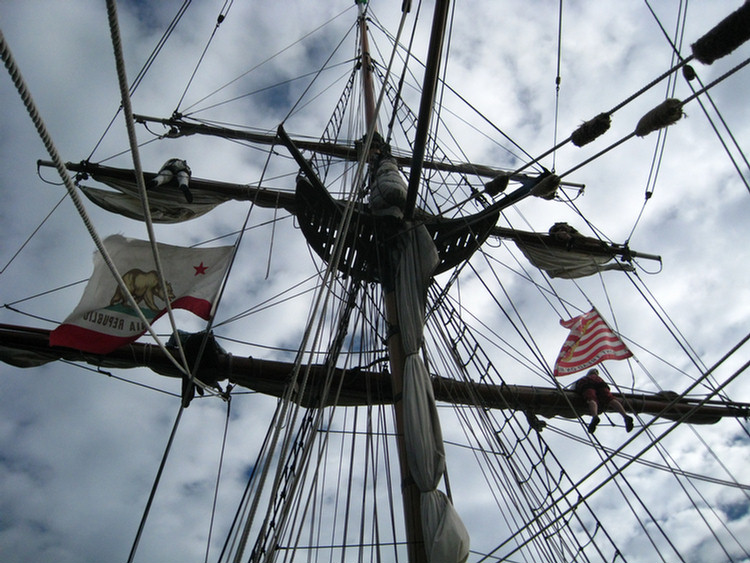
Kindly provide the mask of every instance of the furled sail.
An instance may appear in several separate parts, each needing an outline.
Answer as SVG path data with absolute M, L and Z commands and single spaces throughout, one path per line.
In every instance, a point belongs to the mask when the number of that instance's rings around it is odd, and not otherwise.
M 209 212 L 229 198 L 201 190 L 191 189 L 193 200 L 190 204 L 184 201 L 180 195 L 180 190 L 175 186 L 166 185 L 150 191 L 148 195 L 149 207 L 153 223 L 177 223 L 193 219 Z M 104 183 L 119 191 L 113 192 L 87 186 L 81 186 L 82 192 L 94 203 L 105 210 L 122 215 L 126 217 L 140 221 L 144 221 L 143 207 L 138 192 L 137 187 L 134 183 L 122 180 L 108 179 Z
M 405 357 L 403 371 L 404 438 L 409 471 L 420 492 L 420 509 L 426 557 L 430 563 L 461 563 L 468 558 L 470 541 L 469 534 L 449 498 L 437 488 L 446 471 L 445 454 L 441 427 L 429 374 L 421 355 L 423 339 L 426 292 L 433 274 L 440 262 L 438 251 L 430 233 L 424 225 L 406 221 L 400 225 L 398 234 L 393 237 L 394 243 L 389 245 L 389 260 L 394 273 L 392 281 L 397 304 L 399 329 Z M 402 221 L 407 188 L 394 160 L 385 155 L 377 165 L 370 193 L 370 203 L 373 213 Z
M 149 208 L 154 223 L 177 223 L 198 217 L 210 211 L 220 204 L 231 200 L 240 201 L 252 201 L 255 206 L 270 208 L 282 208 L 294 212 L 294 194 L 287 191 L 261 188 L 250 185 L 231 183 L 191 177 L 189 183 L 192 202 L 187 202 L 183 192 L 179 187 L 177 182 L 169 182 L 148 190 Z M 65 162 L 66 169 L 77 173 L 81 190 L 95 204 L 109 211 L 140 221 L 144 220 L 143 209 L 134 171 L 130 169 L 116 168 L 85 161 L 79 163 Z M 80 181 L 91 178 L 116 190 L 112 191 L 81 185 Z M 144 180 L 148 182 L 158 176 L 155 172 L 144 172 Z M 40 160 L 36 165 L 49 167 L 53 166 L 53 162 Z
M 611 270 L 634 271 L 633 265 L 612 261 L 612 257 L 600 256 L 595 256 L 578 252 L 545 247 L 516 242 L 517 246 L 531 263 L 536 267 L 545 271 L 552 277 L 571 279 L 588 276 L 602 271 Z
M 423 333 L 425 294 L 432 272 L 440 261 L 431 237 L 424 226 L 405 228 L 395 249 L 396 277 L 395 289 L 399 313 L 399 323 L 405 356 L 403 397 L 405 418 L 405 438 L 410 471 L 421 493 L 421 511 L 426 554 L 430 563 L 454 563 L 465 561 L 469 553 L 469 535 L 448 497 L 436 488 L 445 473 L 445 456 L 441 428 L 428 371 L 420 355 Z
M 551 277 L 571 279 L 583 277 L 607 270 L 633 271 L 634 267 L 630 264 L 613 261 L 616 253 L 607 251 L 607 245 L 602 241 L 581 235 L 577 230 L 564 223 L 556 223 L 549 231 L 549 235 L 539 235 L 535 238 L 516 239 L 515 243 L 528 260 L 536 267 L 545 271 Z M 591 250 L 598 250 L 598 253 L 592 253 Z

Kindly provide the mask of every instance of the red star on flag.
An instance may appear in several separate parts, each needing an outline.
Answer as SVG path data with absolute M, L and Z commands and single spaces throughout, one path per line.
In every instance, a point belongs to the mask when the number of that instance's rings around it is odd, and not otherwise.
M 196 270 L 195 275 L 196 276 L 201 275 L 205 275 L 208 268 L 206 265 L 205 267 L 202 261 L 199 266 L 194 266 L 192 267 Z

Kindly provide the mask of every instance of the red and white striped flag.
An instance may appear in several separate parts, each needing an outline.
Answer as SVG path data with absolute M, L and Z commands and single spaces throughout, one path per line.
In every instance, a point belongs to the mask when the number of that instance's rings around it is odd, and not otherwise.
M 153 322 L 166 312 L 166 302 L 170 302 L 172 308 L 186 309 L 207 320 L 213 315 L 216 299 L 232 255 L 233 247 L 189 248 L 158 244 L 168 295 L 165 296 L 156 270 L 150 242 L 113 235 L 103 241 L 109 255 L 121 274 L 124 282 L 147 320 Z M 50 346 L 63 346 L 94 353 L 106 354 L 139 338 L 147 329 L 112 275 L 99 252 L 94 254 L 94 271 L 75 310 L 50 335 Z
M 592 310 L 580 316 L 567 320 L 561 320 L 560 324 L 565 328 L 569 328 L 570 332 L 557 358 L 553 374 L 556 378 L 583 370 L 608 359 L 621 360 L 633 356 L 625 344 L 608 326 L 595 309 Z

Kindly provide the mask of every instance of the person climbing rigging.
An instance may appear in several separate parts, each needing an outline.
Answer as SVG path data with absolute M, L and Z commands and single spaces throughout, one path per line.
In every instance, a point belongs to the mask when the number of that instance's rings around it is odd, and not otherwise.
M 618 412 L 622 415 L 625 425 L 626 431 L 629 432 L 633 430 L 633 418 L 627 414 L 623 406 L 620 401 L 614 398 L 607 383 L 600 378 L 598 370 L 595 368 L 588 371 L 585 376 L 576 381 L 574 388 L 575 392 L 581 396 L 587 403 L 592 418 L 588 426 L 588 432 L 593 434 L 600 421 L 599 415 L 599 411 L 605 411 L 609 407 Z
M 156 176 L 148 182 L 147 189 L 151 189 L 170 182 L 175 179 L 187 202 L 192 203 L 193 197 L 188 186 L 191 175 L 191 170 L 184 159 L 172 158 L 164 163 Z

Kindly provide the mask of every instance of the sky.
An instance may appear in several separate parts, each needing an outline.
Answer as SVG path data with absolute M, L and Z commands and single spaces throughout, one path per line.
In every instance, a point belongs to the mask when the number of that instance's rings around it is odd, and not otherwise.
M 512 244 L 491 239 L 450 292 L 454 302 L 506 383 L 551 387 L 549 371 L 567 333 L 558 323 L 596 306 L 635 352 L 632 361 L 605 362 L 603 372 L 625 392 L 683 391 L 748 333 L 750 305 L 747 277 L 750 193 L 726 152 L 731 152 L 749 184 L 750 171 L 739 153 L 750 145 L 749 72 L 741 70 L 709 91 L 734 140 L 722 129 L 726 150 L 696 100 L 684 106 L 685 117 L 667 130 L 663 151 L 656 153 L 658 134 L 631 139 L 568 175 L 569 171 L 631 132 L 642 115 L 665 99 L 668 84 L 661 82 L 616 112 L 607 135 L 580 149 L 567 144 L 541 163 L 586 190 L 564 189 L 582 215 L 561 201 L 527 200 L 504 213 L 500 225 L 545 232 L 556 220 L 663 259 L 638 261 L 635 275 L 611 272 L 579 280 L 549 280 L 531 267 Z M 57 362 L 31 370 L 0 364 L 0 557 L 4 562 L 126 560 L 179 406 L 179 382 L 142 369 L 98 371 Z M 453 14 L 445 79 L 481 114 L 474 113 L 446 90 L 439 135 L 451 132 L 462 146 L 448 141 L 449 156 L 509 169 L 528 159 L 497 131 L 507 134 L 528 154 L 541 155 L 584 121 L 613 108 L 670 67 L 671 48 L 645 3 L 565 1 L 558 63 L 558 4 L 550 2 L 481 2 L 463 0 Z M 166 118 L 177 110 L 220 122 L 272 132 L 284 119 L 289 132 L 316 138 L 327 122 L 350 67 L 343 64 L 325 72 L 288 117 L 311 77 L 284 82 L 319 68 L 353 23 L 357 12 L 349 0 L 330 2 L 234 2 L 185 94 L 187 83 L 215 26 L 223 1 L 192 4 L 132 97 L 134 112 Z M 746 465 L 750 448 L 746 421 L 729 419 L 705 427 L 680 426 L 661 442 L 669 462 L 650 451 L 642 457 L 709 478 L 678 481 L 666 472 L 638 463 L 624 469 L 628 491 L 607 486 L 591 497 L 591 506 L 629 562 L 658 560 L 633 511 L 653 533 L 657 521 L 686 561 L 749 561 L 750 513 Z M 36 160 L 49 158 L 8 76 L 0 80 L 0 225 L 0 323 L 54 328 L 77 304 L 91 270 L 94 245 L 52 168 L 37 169 Z M 116 112 L 120 99 L 105 5 L 91 0 L 0 2 L 0 26 L 62 159 L 132 167 L 123 120 Z M 216 334 L 232 354 L 289 361 L 301 340 L 312 301 L 310 278 L 320 266 L 291 217 L 272 224 L 273 212 L 231 202 L 192 222 L 155 228 L 160 242 L 188 246 L 237 232 L 250 212 L 249 225 L 216 317 Z M 216 397 L 197 400 L 185 411 L 135 560 L 166 562 L 203 559 L 226 419 L 229 425 L 210 560 L 214 560 L 274 411 L 275 401 L 255 394 L 237 394 L 230 406 Z M 267 153 L 245 145 L 208 138 L 157 139 L 162 129 L 137 127 L 141 159 L 146 170 L 156 170 L 169 157 L 186 158 L 195 176 L 292 190 L 296 168 L 280 148 L 264 173 Z M 471 532 L 473 550 L 490 551 L 504 540 L 506 525 L 496 516 L 483 481 L 463 477 L 475 471 L 474 458 L 456 444 L 467 440 L 454 412 L 440 405 L 454 504 Z M 595 468 L 604 449 L 619 447 L 628 437 L 616 415 L 599 427 L 594 444 L 578 421 L 552 418 L 542 434 L 573 481 Z M 182 3 L 173 0 L 156 3 L 120 1 L 118 12 L 128 77 L 133 81 Z M 739 5 L 740 1 L 694 0 L 687 9 L 682 50 Z M 85 204 L 98 233 L 147 238 L 144 225 Z M 746 45 L 710 66 L 693 65 L 705 85 L 749 57 Z M 401 1 L 371 1 L 376 22 L 393 31 L 399 23 Z M 675 32 L 679 1 L 651 2 L 668 35 Z M 713 379 L 722 384 L 748 360 L 745 346 L 715 370 Z M 730 399 L 750 403 L 750 386 L 744 373 L 724 389 Z M 179 328 L 199 331 L 204 325 L 195 316 L 178 312 Z M 292 297 L 265 309 L 261 303 L 300 282 Z M 417 30 L 415 53 L 423 59 L 429 25 Z M 646 431 L 625 447 L 633 455 L 651 443 Z M 691 96 L 686 81 L 678 75 L 673 98 Z M 351 35 L 332 61 L 352 59 Z M 411 79 L 403 94 L 415 110 L 419 102 Z M 389 56 L 381 33 L 373 29 L 379 58 Z M 662 538 L 656 540 L 668 561 L 678 560 Z M 650 429 L 657 435 L 670 427 L 660 421 Z M 730 547 L 721 552 L 712 530 Z M 601 469 L 585 492 L 605 478 Z M 427 342 L 439 339 L 433 322 Z M 737 480 L 744 489 L 715 482 Z M 637 430 L 652 419 L 645 416 L 636 421 Z M 703 100 L 714 122 L 717 110 Z M 631 510 L 625 500 L 644 499 Z M 211 244 L 232 244 L 232 236 Z

